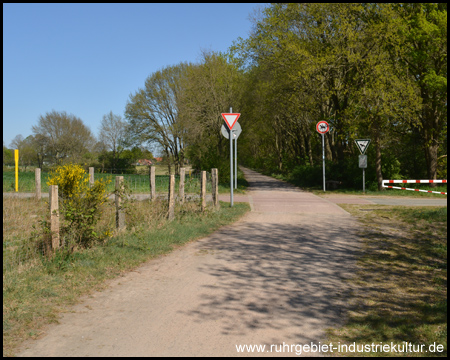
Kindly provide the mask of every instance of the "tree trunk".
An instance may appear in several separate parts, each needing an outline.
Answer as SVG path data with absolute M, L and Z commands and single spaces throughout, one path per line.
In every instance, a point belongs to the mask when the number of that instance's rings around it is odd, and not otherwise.
M 376 131 L 375 138 L 376 158 L 376 174 L 378 187 L 378 191 L 382 191 L 386 189 L 382 187 L 383 176 L 382 173 L 381 147 L 381 143 L 380 138 L 378 131 Z
M 433 144 L 426 147 L 425 150 L 426 159 L 427 165 L 427 169 L 428 179 L 432 180 L 437 178 L 437 167 L 438 149 L 438 145 L 433 142 Z M 435 186 L 435 184 L 430 184 L 431 187 Z
M 376 172 L 378 191 L 383 191 L 384 189 L 382 186 L 383 177 L 382 172 L 381 145 L 381 137 L 380 133 L 382 125 L 381 119 L 380 119 L 379 115 L 376 115 L 373 124 L 373 131 L 374 141 L 376 156 L 375 160 Z

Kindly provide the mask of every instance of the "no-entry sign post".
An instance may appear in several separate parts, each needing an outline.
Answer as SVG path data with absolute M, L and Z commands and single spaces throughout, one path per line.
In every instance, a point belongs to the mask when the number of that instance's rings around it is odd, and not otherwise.
M 325 121 L 321 121 L 316 124 L 316 129 L 322 136 L 322 144 L 323 170 L 323 189 L 324 193 L 326 191 L 325 174 L 325 153 L 324 136 L 329 130 L 329 124 Z
M 230 106 L 230 113 L 223 113 L 221 114 L 228 128 L 228 136 L 230 140 L 230 207 L 234 206 L 233 205 L 233 144 L 232 146 L 233 137 L 236 141 L 236 154 L 237 152 L 237 138 L 239 135 L 241 130 L 239 125 L 239 130 L 233 131 L 233 128 L 237 122 L 238 118 L 240 117 L 240 113 L 232 113 L 232 109 Z M 237 177 L 237 157 L 236 159 L 236 179 Z M 237 179 L 236 184 L 237 186 Z

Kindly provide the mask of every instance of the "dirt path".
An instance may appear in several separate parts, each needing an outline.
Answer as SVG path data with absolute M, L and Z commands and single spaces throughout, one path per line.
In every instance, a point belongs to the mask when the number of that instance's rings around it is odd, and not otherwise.
M 293 352 L 267 352 L 272 344 L 317 344 L 324 341 L 324 329 L 342 323 L 349 286 L 342 279 L 351 276 L 358 247 L 356 220 L 335 204 L 271 178 L 243 169 L 250 186 L 249 199 L 253 211 L 240 221 L 194 243 L 189 244 L 164 257 L 148 262 L 136 270 L 111 282 L 107 290 L 91 295 L 63 316 L 59 324 L 48 328 L 46 334 L 39 339 L 26 343 L 18 356 L 178 356 L 297 355 Z M 266 353 L 237 353 L 236 345 L 266 345 Z M 304 355 L 320 355 L 315 352 Z

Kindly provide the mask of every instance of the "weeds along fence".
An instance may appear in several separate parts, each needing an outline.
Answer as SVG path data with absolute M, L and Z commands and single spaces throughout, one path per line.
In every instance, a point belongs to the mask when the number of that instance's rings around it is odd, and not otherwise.
M 108 174 L 108 178 L 112 180 L 109 199 L 102 208 L 101 219 L 96 225 L 96 232 L 103 235 L 103 241 L 118 233 L 134 229 L 141 226 L 150 228 L 159 226 L 166 221 L 170 221 L 175 218 L 176 214 L 184 212 L 203 212 L 209 209 L 218 209 L 218 176 L 217 169 L 212 169 L 211 173 L 203 171 L 193 176 L 186 175 L 184 170 L 180 171 L 180 176 L 171 175 L 166 178 L 160 178 L 159 184 L 157 176 L 147 176 L 147 181 L 142 177 L 112 176 Z M 36 194 L 12 193 L 4 192 L 3 197 L 3 274 L 13 271 L 22 271 L 40 263 L 42 258 L 52 256 L 56 249 L 67 246 L 66 238 L 71 234 L 60 233 L 60 226 L 65 220 L 59 212 L 59 205 L 57 185 L 47 186 L 48 198 L 43 190 L 42 197 L 38 198 Z M 139 195 L 133 194 L 133 189 L 142 189 Z M 107 174 L 93 174 L 97 178 Z

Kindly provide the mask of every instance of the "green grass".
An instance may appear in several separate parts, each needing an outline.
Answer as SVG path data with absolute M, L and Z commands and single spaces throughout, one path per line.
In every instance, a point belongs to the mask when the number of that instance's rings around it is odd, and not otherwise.
M 76 302 L 80 296 L 103 288 L 106 280 L 117 276 L 125 271 L 129 271 L 146 261 L 167 253 L 188 242 L 201 238 L 238 219 L 250 209 L 248 204 L 238 202 L 232 207 L 223 202 L 219 211 L 208 210 L 202 214 L 198 203 L 189 203 L 176 206 L 176 220 L 169 222 L 165 218 L 166 202 L 153 202 L 144 201 L 135 203 L 134 210 L 127 217 L 127 232 L 112 238 L 104 244 L 72 253 L 58 252 L 51 259 L 39 256 L 33 260 L 33 266 L 20 266 L 3 273 L 3 355 L 12 356 L 16 348 L 22 341 L 39 336 L 44 325 L 58 321 L 59 313 Z M 156 209 L 154 213 L 149 215 L 150 211 L 142 211 L 150 206 Z
M 395 206 L 353 205 L 342 205 L 342 207 L 360 220 L 363 225 L 360 235 L 363 241 L 361 255 L 358 261 L 358 269 L 351 282 L 354 291 L 348 300 L 349 311 L 346 323 L 342 328 L 328 330 L 328 340 L 339 344 L 396 344 L 400 345 L 406 342 L 416 345 L 424 345 L 424 350 L 428 350 L 428 345 L 439 344 L 443 346 L 444 352 L 428 352 L 354 353 L 350 352 L 335 354 L 341 356 L 447 356 L 447 207 L 417 207 L 411 208 Z
M 405 197 L 442 198 L 446 199 L 446 195 L 413 191 L 407 190 L 392 189 L 388 189 L 381 191 L 366 190 L 363 194 L 362 188 L 358 190 L 352 189 L 340 189 L 323 191 L 323 188 L 315 187 L 313 188 L 302 188 L 305 190 L 310 191 L 316 195 L 331 194 L 354 195 L 363 195 L 368 197 L 375 196 L 398 196 Z M 424 184 L 406 184 L 410 188 L 435 191 L 440 192 L 447 192 L 447 186 L 437 186 L 433 188 L 428 185 Z
M 414 197 L 424 197 L 445 198 L 447 195 L 413 191 L 409 190 L 393 189 L 385 189 L 381 191 L 369 189 L 367 184 L 364 193 L 362 187 L 362 181 L 360 188 L 341 188 L 332 190 L 328 188 L 324 193 L 323 188 L 323 184 L 322 180 L 318 181 L 317 185 L 311 187 L 299 186 L 298 183 L 288 176 L 277 174 L 265 174 L 281 180 L 285 181 L 301 188 L 304 190 L 312 192 L 316 195 L 331 194 L 356 195 L 375 196 L 391 196 Z M 395 186 L 430 191 L 443 192 L 447 192 L 447 185 L 438 184 L 434 187 L 432 187 L 428 184 L 418 184 L 415 183 L 411 184 L 392 184 Z
M 150 182 L 148 174 L 128 174 L 118 175 L 95 173 L 93 178 L 96 180 L 100 179 L 111 180 L 106 190 L 110 193 L 113 193 L 115 185 L 115 176 L 124 176 L 124 181 L 132 192 L 136 194 L 150 193 Z M 19 172 L 19 192 L 35 192 L 35 176 L 34 172 Z M 185 177 L 185 193 L 189 194 L 200 193 L 200 175 L 192 173 L 188 170 Z M 158 166 L 155 177 L 156 193 L 167 193 L 169 185 L 169 176 L 162 174 L 165 172 Z M 12 171 L 3 171 L 3 192 L 11 192 L 15 191 L 15 173 Z M 241 172 L 239 172 L 238 183 L 238 189 L 233 190 L 237 193 L 243 193 L 248 185 Z M 41 192 L 46 193 L 49 191 L 47 183 L 48 179 L 48 172 L 41 172 Z M 230 183 L 219 183 L 219 193 L 230 193 Z M 179 184 L 179 176 L 175 176 L 175 191 L 178 192 Z M 211 192 L 211 183 L 210 179 L 207 183 L 206 191 Z

